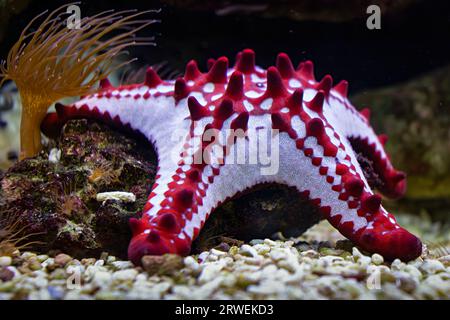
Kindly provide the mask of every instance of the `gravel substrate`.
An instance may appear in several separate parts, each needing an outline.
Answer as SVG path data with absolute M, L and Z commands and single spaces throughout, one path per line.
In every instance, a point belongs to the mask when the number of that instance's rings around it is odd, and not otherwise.
M 91 258 L 76 260 L 65 254 L 59 254 L 54 257 L 27 252 L 19 253 L 14 257 L 0 257 L 0 299 L 274 299 L 450 299 L 450 256 L 445 246 L 440 248 L 438 254 L 426 248 L 422 257 L 408 263 L 397 260 L 387 264 L 378 253 L 371 256 L 362 253 L 345 240 L 324 221 L 297 239 L 266 240 L 254 240 L 249 243 L 238 246 L 223 245 L 197 255 L 184 258 L 172 255 L 160 257 L 147 257 L 144 261 L 144 267 L 134 267 L 129 261 L 120 261 L 105 253 L 98 259 Z M 442 234 L 442 230 L 434 224 L 421 222 L 422 237 Z M 407 218 L 408 223 L 417 223 L 417 219 Z M 448 230 L 443 234 L 448 236 Z

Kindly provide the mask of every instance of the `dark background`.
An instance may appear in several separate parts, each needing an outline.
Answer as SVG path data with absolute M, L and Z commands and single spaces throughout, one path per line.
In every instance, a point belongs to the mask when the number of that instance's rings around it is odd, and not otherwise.
M 367 30 L 366 25 L 367 14 L 363 11 L 360 17 L 344 22 L 297 21 L 286 17 L 267 18 L 257 14 L 235 14 L 224 16 L 217 16 L 213 10 L 194 10 L 191 5 L 173 6 L 160 1 L 135 1 L 103 0 L 101 1 L 85 1 L 80 5 L 82 15 L 90 15 L 108 9 L 155 9 L 162 8 L 161 13 L 151 15 L 162 22 L 150 26 L 144 35 L 155 36 L 156 47 L 143 47 L 132 50 L 131 55 L 139 58 L 139 64 L 152 64 L 166 61 L 173 71 L 183 72 L 185 63 L 193 58 L 197 60 L 201 68 L 206 69 L 206 60 L 210 57 L 228 56 L 233 62 L 236 52 L 247 47 L 252 48 L 256 51 L 258 64 L 264 67 L 274 64 L 276 53 L 287 52 L 295 64 L 306 59 L 312 59 L 315 63 L 316 76 L 320 77 L 327 73 L 331 73 L 335 80 L 346 79 L 350 82 L 350 93 L 354 93 L 365 89 L 391 85 L 449 64 L 450 60 L 450 8 L 449 1 L 421 1 L 400 12 L 383 14 L 381 22 L 382 30 Z M 36 15 L 46 9 L 53 10 L 65 1 L 32 1 L 20 14 L 12 19 L 8 25 L 6 35 L 1 43 L 0 56 L 3 59 L 25 25 Z M 213 7 L 215 2 L 206 2 Z

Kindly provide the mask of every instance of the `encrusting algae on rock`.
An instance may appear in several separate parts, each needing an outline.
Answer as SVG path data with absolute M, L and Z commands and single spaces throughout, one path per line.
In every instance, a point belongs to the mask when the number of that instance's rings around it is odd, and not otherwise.
M 34 156 L 42 149 L 40 125 L 50 106 L 57 101 L 66 97 L 81 96 L 92 92 L 96 83 L 103 79 L 129 61 L 114 65 L 115 58 L 124 53 L 123 50 L 131 46 L 152 44 L 151 39 L 135 37 L 135 33 L 156 21 L 142 18 L 151 11 L 145 11 L 137 13 L 131 10 L 117 12 L 107 11 L 89 17 L 85 17 L 80 21 L 81 28 L 69 28 L 63 23 L 68 4 L 60 7 L 49 14 L 34 32 L 30 31 L 36 21 L 48 12 L 46 11 L 35 17 L 23 30 L 18 40 L 11 49 L 6 60 L 1 63 L 0 67 L 1 85 L 7 80 L 13 80 L 19 90 L 23 108 L 22 113 L 20 134 L 21 138 L 20 159 Z M 125 29 L 126 31 L 105 39 L 116 31 Z

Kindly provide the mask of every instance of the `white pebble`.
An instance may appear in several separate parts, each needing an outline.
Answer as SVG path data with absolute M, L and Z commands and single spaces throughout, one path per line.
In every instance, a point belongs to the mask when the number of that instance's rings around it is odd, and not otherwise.
M 54 163 L 58 163 L 60 161 L 61 155 L 61 150 L 60 150 L 56 148 L 52 148 L 50 151 L 48 158 L 49 162 Z
M 103 202 L 107 200 L 121 201 L 122 202 L 128 203 L 132 203 L 136 201 L 136 197 L 133 193 L 120 191 L 114 191 L 110 192 L 106 192 L 98 193 L 96 196 L 96 200 L 99 202 Z
M 10 266 L 12 263 L 12 258 L 8 256 L 1 256 L 0 259 L 0 266 L 4 267 L 5 266 Z
M 138 273 L 137 270 L 133 269 L 125 269 L 127 270 L 122 270 L 116 271 L 113 275 L 113 279 L 116 280 L 121 281 L 125 281 L 134 280 L 136 277 Z
M 108 285 L 112 278 L 112 276 L 109 272 L 103 271 L 99 271 L 95 273 L 93 278 L 92 281 L 93 284 L 98 287 L 102 287 Z
M 131 268 L 133 267 L 133 264 L 129 261 L 114 261 L 110 263 L 112 264 L 111 265 L 117 269 L 121 270 Z
M 421 267 L 419 268 L 423 271 L 429 274 L 434 274 L 440 272 L 445 271 L 445 267 L 444 266 L 440 261 L 436 260 L 425 260 Z
M 376 265 L 380 265 L 384 262 L 384 258 L 380 255 L 375 253 L 376 254 L 373 254 L 371 258 L 372 262 Z
M 242 255 L 253 257 L 259 256 L 258 255 L 258 253 L 252 246 L 245 244 L 241 246 L 239 250 L 239 253 Z
M 222 269 L 224 265 L 213 263 L 205 266 L 205 267 L 202 271 L 198 279 L 199 281 L 199 283 L 205 283 L 212 280 L 212 279 L 216 278 L 216 277 Z

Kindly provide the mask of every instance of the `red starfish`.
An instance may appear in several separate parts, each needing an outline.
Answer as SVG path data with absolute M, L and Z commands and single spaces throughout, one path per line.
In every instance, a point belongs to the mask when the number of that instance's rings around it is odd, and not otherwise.
M 158 154 L 159 165 L 155 183 L 140 220 L 134 219 L 130 221 L 133 237 L 129 246 L 129 259 L 138 264 L 142 255 L 172 253 L 187 255 L 194 240 L 214 208 L 244 190 L 258 184 L 272 182 L 296 187 L 300 195 L 309 199 L 334 227 L 364 250 L 381 253 L 387 259 L 411 260 L 421 255 L 422 245 L 419 239 L 398 225 L 394 217 L 381 206 L 381 197 L 373 193 L 357 159 L 357 152 L 372 160 L 374 170 L 382 182 L 380 191 L 390 197 L 398 197 L 404 194 L 406 186 L 405 174 L 394 169 L 384 149 L 386 137 L 376 135 L 369 123 L 369 111 L 358 112 L 347 99 L 347 81 L 342 81 L 333 87 L 332 77 L 327 75 L 318 83 L 314 78 L 311 61 L 302 62 L 296 70 L 286 54 L 279 54 L 275 66 L 264 70 L 256 66 L 254 52 L 248 48 L 238 54 L 235 67 L 228 69 L 228 58 L 222 57 L 210 62 L 209 71 L 202 74 L 193 60 L 187 64 L 185 75 L 175 81 L 162 81 L 150 67 L 144 83 L 114 88 L 105 79 L 98 93 L 85 97 L 71 106 L 56 105 L 57 114 L 49 114 L 42 125 L 47 134 L 54 134 L 69 118 L 84 117 L 94 118 L 142 132 L 152 142 Z M 270 141 L 270 163 L 262 163 L 260 150 L 254 148 L 256 141 Z M 236 161 L 236 150 L 248 150 L 240 162 Z M 182 140 L 170 141 L 176 132 Z M 261 132 L 269 132 L 268 136 L 260 136 Z

